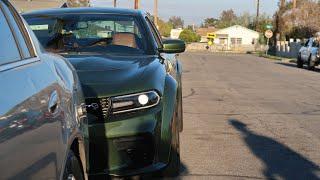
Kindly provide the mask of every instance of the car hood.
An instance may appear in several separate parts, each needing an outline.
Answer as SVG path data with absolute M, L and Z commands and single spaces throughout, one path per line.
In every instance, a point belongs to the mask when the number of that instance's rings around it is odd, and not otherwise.
M 138 92 L 160 88 L 155 82 L 160 82 L 165 80 L 161 75 L 165 69 L 158 58 L 154 56 L 124 56 L 80 55 L 72 56 L 64 56 L 69 60 L 76 70 L 83 88 L 85 97 L 107 97 Z

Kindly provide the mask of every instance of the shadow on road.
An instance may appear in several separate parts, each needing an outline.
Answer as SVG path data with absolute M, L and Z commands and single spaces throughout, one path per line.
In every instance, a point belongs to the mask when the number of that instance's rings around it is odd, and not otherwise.
M 271 138 L 259 135 L 249 130 L 245 124 L 239 121 L 234 119 L 230 119 L 229 122 L 233 127 L 241 133 L 245 142 L 255 156 L 261 160 L 264 164 L 265 168 L 263 172 L 264 176 L 268 179 L 278 179 L 279 177 L 283 179 L 290 180 L 296 179 L 298 180 L 302 179 L 315 180 L 319 180 L 320 176 L 317 176 L 316 171 L 320 172 L 319 166 L 310 161 L 304 157 L 283 144 Z
M 297 65 L 293 63 L 288 63 L 280 62 L 275 63 L 277 64 L 289 67 L 296 68 L 297 68 Z M 320 69 L 316 68 L 312 71 L 315 72 L 316 72 L 320 73 Z M 304 69 L 307 70 L 306 66 L 304 66 Z

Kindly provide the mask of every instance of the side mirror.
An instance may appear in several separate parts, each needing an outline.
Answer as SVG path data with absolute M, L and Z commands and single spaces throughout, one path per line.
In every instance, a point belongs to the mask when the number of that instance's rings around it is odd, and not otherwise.
M 163 49 L 159 50 L 161 51 L 159 52 L 171 54 L 182 53 L 185 51 L 186 47 L 186 45 L 184 41 L 175 39 L 165 39 L 167 40 L 163 40 Z

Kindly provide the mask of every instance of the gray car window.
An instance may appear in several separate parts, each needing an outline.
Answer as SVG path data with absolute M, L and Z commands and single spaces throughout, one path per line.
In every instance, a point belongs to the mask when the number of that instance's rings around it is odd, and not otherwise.
M 5 64 L 20 60 L 21 58 L 17 45 L 13 36 L 12 32 L 4 15 L 2 11 L 0 11 L 0 27 L 1 31 L 0 36 L 0 48 L 1 46 L 0 55 L 0 64 Z
M 22 31 L 19 27 L 19 26 L 16 21 L 17 21 L 14 17 L 12 13 L 7 6 L 4 5 L 3 8 L 3 12 L 7 14 L 8 21 L 13 29 L 13 32 L 16 38 L 17 38 L 17 42 L 18 44 L 21 48 L 21 53 L 23 54 L 23 58 L 31 58 L 31 53 L 30 55 L 29 49 L 25 40 L 25 38 L 29 38 L 25 36 L 24 35 L 21 31 Z
M 307 40 L 307 41 L 304 46 L 307 47 L 309 46 L 309 41 L 311 40 Z

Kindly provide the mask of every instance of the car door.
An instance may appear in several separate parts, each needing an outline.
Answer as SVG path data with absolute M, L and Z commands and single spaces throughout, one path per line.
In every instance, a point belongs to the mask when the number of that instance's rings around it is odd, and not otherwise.
M 318 51 L 319 46 L 319 42 L 315 39 L 313 39 L 313 41 L 311 49 L 311 54 L 313 57 L 314 58 L 315 58 Z
M 307 57 L 309 43 L 310 41 L 310 39 L 308 39 L 306 43 L 304 45 L 301 50 L 301 59 L 306 62 L 307 60 L 306 56 Z
M 305 61 L 308 61 L 311 54 L 313 42 L 315 40 L 312 38 L 310 38 L 308 43 L 307 46 L 305 56 Z
M 60 104 L 63 91 L 57 82 L 57 75 L 42 55 L 37 52 L 29 34 L 19 15 L 7 1 L 0 0 L 0 27 L 1 31 L 0 36 L 0 103 L 0 167 L 1 171 L 0 175 L 0 179 L 59 179 L 63 158 L 60 152 L 66 147 L 62 137 L 62 121 L 64 114 Z

